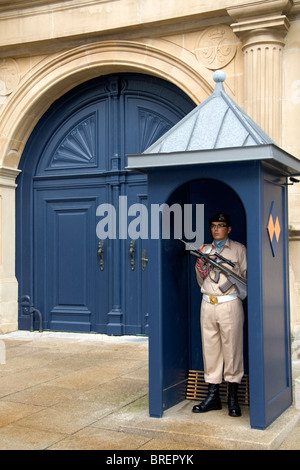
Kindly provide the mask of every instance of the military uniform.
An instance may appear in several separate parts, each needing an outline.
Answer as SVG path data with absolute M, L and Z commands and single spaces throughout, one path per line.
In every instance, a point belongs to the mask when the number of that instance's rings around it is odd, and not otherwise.
M 228 383 L 228 410 L 230 416 L 241 416 L 241 411 L 238 401 L 237 390 L 244 374 L 243 359 L 243 331 L 244 315 L 242 303 L 235 286 L 231 285 L 224 293 L 221 288 L 227 281 L 225 274 L 221 273 L 218 279 L 211 265 L 198 258 L 196 265 L 196 276 L 202 292 L 202 299 L 200 319 L 205 381 L 208 383 L 208 395 L 204 401 L 193 407 L 192 412 L 199 413 L 221 409 L 222 405 L 219 394 L 219 385 L 223 379 Z M 200 249 L 212 258 L 216 252 L 234 264 L 231 268 L 227 263 L 226 268 L 231 269 L 242 278 L 246 279 L 247 268 L 246 246 L 227 238 L 231 230 L 230 218 L 227 214 L 219 213 L 210 218 L 209 223 L 214 240 L 212 244 L 205 245 Z M 216 256 L 215 261 L 220 264 L 220 259 Z
M 230 287 L 224 295 L 219 286 L 226 282 L 226 277 L 222 272 L 218 283 L 213 281 L 214 271 L 209 271 L 208 265 L 204 265 L 202 261 L 197 260 L 196 267 L 196 275 L 198 283 L 201 288 L 202 296 L 201 313 L 200 318 L 203 354 L 204 365 L 205 381 L 209 383 L 218 384 L 222 382 L 223 374 L 225 381 L 230 382 L 240 383 L 244 374 L 243 361 L 243 329 L 244 315 L 242 302 L 237 296 L 237 292 L 235 286 Z M 228 238 L 220 253 L 225 258 L 231 261 L 235 264 L 235 268 L 225 265 L 228 269 L 232 269 L 235 273 L 246 279 L 247 267 L 247 263 L 246 250 L 245 246 Z M 214 241 L 212 244 L 204 245 L 201 249 L 204 253 L 208 253 L 211 255 L 217 251 Z

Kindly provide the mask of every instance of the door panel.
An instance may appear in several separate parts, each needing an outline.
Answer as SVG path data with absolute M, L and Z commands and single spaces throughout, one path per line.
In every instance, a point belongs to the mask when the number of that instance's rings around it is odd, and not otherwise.
M 141 153 L 171 128 L 174 124 L 174 112 L 158 103 L 152 102 L 150 100 L 143 102 L 137 97 L 131 97 L 126 100 L 126 114 L 128 117 L 125 122 L 125 150 L 127 154 Z M 133 127 L 136 131 L 133 135 L 129 128 Z
M 82 204 L 69 205 L 58 203 L 56 208 L 52 203 L 48 209 L 51 214 L 53 219 L 49 224 L 51 228 L 49 236 L 49 246 L 47 246 L 46 256 L 48 260 L 48 276 L 49 296 L 53 303 L 52 309 L 50 307 L 51 324 L 50 328 L 61 329 L 57 326 L 61 323 L 71 322 L 76 324 L 79 320 L 82 324 L 90 325 L 90 317 L 94 307 L 93 293 L 90 288 L 90 283 L 93 277 L 88 249 L 89 227 L 88 221 L 89 217 L 88 213 L 91 206 L 85 208 Z
M 36 175 L 51 176 L 54 174 L 61 175 L 66 174 L 70 175 L 79 174 L 83 172 L 94 172 L 95 170 L 106 171 L 108 166 L 107 149 L 108 109 L 108 100 L 103 98 L 88 106 L 84 106 L 83 109 L 77 110 L 64 120 L 48 143 L 43 151 L 43 155 L 37 168 Z
M 148 231 L 147 184 L 135 183 L 130 182 L 127 187 L 128 224 L 128 237 L 125 243 L 125 258 L 124 262 L 125 270 L 125 283 L 124 283 L 126 311 L 126 334 L 143 334 L 147 333 L 148 321 L 148 305 L 147 301 L 148 291 L 147 287 L 148 283 L 148 276 L 147 247 Z
M 34 235 L 36 249 L 34 262 L 36 277 L 35 283 L 36 289 L 35 296 L 39 305 L 43 306 L 43 311 L 48 312 L 46 328 L 59 330 L 84 331 L 98 331 L 97 320 L 101 325 L 101 318 L 107 314 L 108 306 L 108 281 L 107 270 L 101 270 L 98 260 L 95 216 L 97 205 L 106 192 L 106 188 L 97 188 L 93 197 L 91 190 L 81 191 L 81 198 L 74 197 L 74 190 L 56 191 L 51 190 L 41 191 L 36 191 L 36 220 L 38 221 Z

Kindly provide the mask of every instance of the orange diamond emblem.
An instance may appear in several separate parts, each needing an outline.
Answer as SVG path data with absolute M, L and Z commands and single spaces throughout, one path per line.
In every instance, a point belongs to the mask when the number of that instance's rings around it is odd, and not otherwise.
M 268 233 L 272 250 L 273 256 L 275 256 L 277 248 L 279 241 L 281 230 L 279 219 L 277 212 L 276 207 L 274 202 L 272 202 L 267 228 Z
M 274 234 L 275 229 L 272 215 L 270 213 L 269 220 L 268 227 L 267 227 L 270 239 L 270 241 L 272 241 Z
M 281 230 L 279 220 L 277 216 L 275 224 L 275 234 L 277 242 L 278 243 L 280 235 Z

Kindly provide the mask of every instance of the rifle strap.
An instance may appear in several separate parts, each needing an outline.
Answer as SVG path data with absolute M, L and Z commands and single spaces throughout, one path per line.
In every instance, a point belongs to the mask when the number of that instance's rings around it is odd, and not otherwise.
M 203 263 L 200 258 L 197 258 L 196 265 L 197 268 L 201 274 L 204 280 L 208 275 L 209 277 L 210 272 L 214 269 L 214 267 L 208 263 Z M 214 261 L 217 261 L 217 258 L 215 258 Z

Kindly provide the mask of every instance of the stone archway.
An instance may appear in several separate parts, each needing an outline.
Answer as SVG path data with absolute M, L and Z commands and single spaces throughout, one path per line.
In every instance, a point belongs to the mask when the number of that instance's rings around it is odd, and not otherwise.
M 12 331 L 18 328 L 18 285 L 15 274 L 15 180 L 19 173 L 18 166 L 23 150 L 32 131 L 42 116 L 53 102 L 65 93 L 84 81 L 99 76 L 117 72 L 133 72 L 144 73 L 162 78 L 176 85 L 197 103 L 203 101 L 211 92 L 212 88 L 208 71 L 201 65 L 193 54 L 174 44 L 161 40 L 153 40 L 149 42 L 141 40 L 140 42 L 122 41 L 110 41 L 81 46 L 43 59 L 24 76 L 15 92 L 10 95 L 2 114 L 0 133 L 0 190 L 2 221 L 0 225 L 1 242 L 0 257 L 1 261 L 0 286 L 2 294 L 0 324 L 0 332 Z
M 102 75 L 119 72 L 133 72 L 144 73 L 157 76 L 171 82 L 177 86 L 198 104 L 208 97 L 212 90 L 211 79 L 207 70 L 197 60 L 193 54 L 176 45 L 161 40 L 157 40 L 150 43 L 145 42 L 111 41 L 82 46 L 43 60 L 33 69 L 31 74 L 22 81 L 19 87 L 7 104 L 2 119 L 2 131 L 0 135 L 0 146 L 2 150 L 0 161 L 4 167 L 17 168 L 23 149 L 32 130 L 52 102 L 72 88 L 86 80 Z

